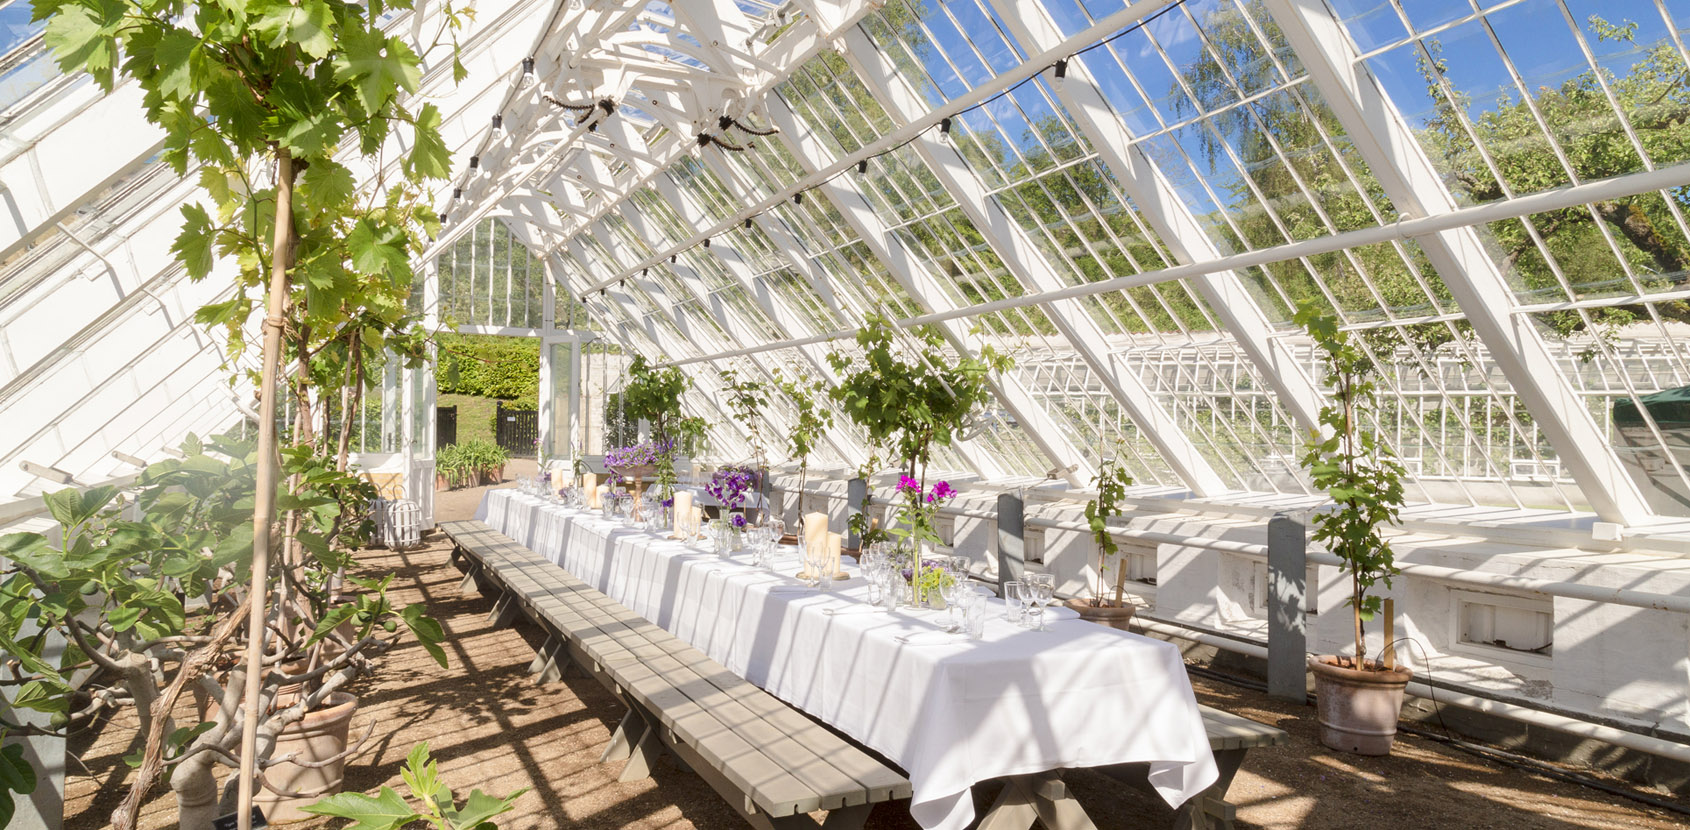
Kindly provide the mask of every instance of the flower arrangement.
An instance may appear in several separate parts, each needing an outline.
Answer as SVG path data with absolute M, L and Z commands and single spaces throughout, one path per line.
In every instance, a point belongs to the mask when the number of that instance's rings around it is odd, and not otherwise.
M 924 487 L 920 481 L 908 475 L 901 475 L 895 491 L 905 499 L 907 523 L 890 532 L 906 540 L 917 550 L 918 558 L 913 572 L 905 577 L 916 587 L 915 596 L 918 603 L 942 586 L 946 577 L 936 564 L 919 559 L 921 543 L 925 542 L 935 547 L 943 543 L 938 534 L 936 519 L 939 508 L 954 498 L 958 492 L 946 481 L 938 481 L 931 488 Z
M 731 466 L 718 469 L 713 475 L 707 489 L 727 510 L 737 510 L 743 508 L 746 494 L 754 490 L 758 483 L 758 472 L 752 468 Z
M 673 450 L 675 441 L 671 440 L 650 440 L 637 444 L 609 449 L 605 455 L 605 464 L 607 468 L 616 469 L 645 466 L 655 466 L 659 461 L 660 457 L 667 454 Z
M 907 475 L 901 475 L 896 489 L 897 493 L 905 499 L 908 522 L 908 529 L 900 528 L 894 532 L 913 542 L 925 541 L 935 545 L 943 543 L 938 536 L 936 522 L 937 513 L 940 507 L 954 498 L 959 493 L 946 481 L 939 481 L 929 488 L 924 488 L 920 481 Z

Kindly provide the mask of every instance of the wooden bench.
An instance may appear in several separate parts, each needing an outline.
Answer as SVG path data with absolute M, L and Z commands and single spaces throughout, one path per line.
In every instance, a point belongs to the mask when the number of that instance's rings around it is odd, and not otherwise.
M 824 828 L 860 828 L 875 803 L 911 796 L 907 778 L 733 673 L 702 653 L 541 557 L 479 522 L 445 522 L 440 527 L 454 541 L 454 556 L 469 560 L 465 587 L 498 587 L 501 595 L 492 613 L 495 625 L 506 625 L 520 612 L 547 631 L 548 637 L 531 667 L 545 681 L 557 678 L 566 666 L 576 666 L 601 682 L 629 708 L 603 755 L 603 761 L 627 759 L 623 781 L 647 777 L 660 757 L 668 753 L 703 778 L 754 827 L 782 830 L 817 826 L 807 813 L 827 810 Z

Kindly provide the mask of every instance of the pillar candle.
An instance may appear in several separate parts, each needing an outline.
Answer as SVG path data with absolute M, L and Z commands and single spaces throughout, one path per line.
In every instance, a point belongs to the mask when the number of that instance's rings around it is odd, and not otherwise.
M 685 523 L 690 520 L 693 504 L 693 493 L 689 491 L 678 491 L 673 493 L 673 522 L 674 530 L 673 537 L 678 538 L 685 538 L 686 534 Z
M 802 528 L 803 539 L 804 565 L 803 573 L 808 576 L 810 572 L 809 562 L 816 552 L 825 550 L 828 530 L 828 517 L 826 513 L 819 512 L 804 513 Z
M 586 500 L 586 506 L 590 509 L 599 509 L 598 494 L 598 478 L 596 474 L 588 472 L 582 475 L 582 490 Z
M 827 567 L 831 568 L 831 575 L 838 575 L 841 571 L 841 555 L 843 540 L 842 534 L 835 532 L 828 532 L 826 536 Z

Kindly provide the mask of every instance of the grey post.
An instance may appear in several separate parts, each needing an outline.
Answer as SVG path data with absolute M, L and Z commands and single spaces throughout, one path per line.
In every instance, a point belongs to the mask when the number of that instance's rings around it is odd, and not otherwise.
M 1024 569 L 1025 555 L 1024 520 L 1024 502 L 1015 494 L 1003 493 L 997 497 L 997 560 L 998 588 L 1001 595 L 1004 582 L 1021 580 Z
M 1303 520 L 1283 511 L 1270 519 L 1268 527 L 1268 692 L 1273 697 L 1301 702 L 1306 701 L 1306 623 L 1307 529 Z
M 867 495 L 868 489 L 867 481 L 861 477 L 849 479 L 847 490 L 847 506 L 848 528 L 853 526 L 851 522 L 855 516 L 861 513 L 861 505 Z M 861 549 L 859 536 L 855 530 L 849 530 L 845 547 L 853 549 Z

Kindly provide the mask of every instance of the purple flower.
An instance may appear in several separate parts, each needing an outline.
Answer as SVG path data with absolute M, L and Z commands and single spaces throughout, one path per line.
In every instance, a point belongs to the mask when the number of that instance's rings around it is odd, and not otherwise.
M 745 467 L 724 467 L 714 473 L 707 489 L 725 508 L 734 509 L 742 507 L 747 493 L 757 487 L 758 475 L 755 470 Z
M 915 493 L 920 493 L 921 487 L 919 481 L 906 475 L 901 475 L 897 487 L 898 491 L 903 491 Z
M 746 527 L 747 523 L 746 517 L 742 514 L 735 513 L 731 518 L 730 521 L 733 527 L 737 529 L 743 529 Z
M 663 499 L 661 503 L 663 507 L 668 508 L 672 508 L 674 503 L 673 497 Z

